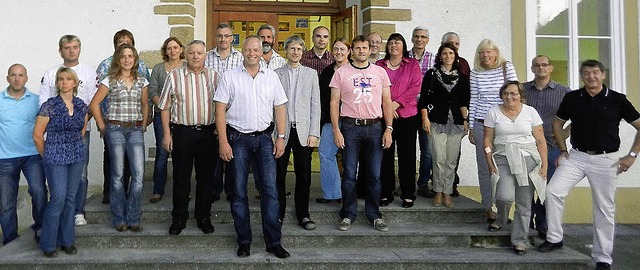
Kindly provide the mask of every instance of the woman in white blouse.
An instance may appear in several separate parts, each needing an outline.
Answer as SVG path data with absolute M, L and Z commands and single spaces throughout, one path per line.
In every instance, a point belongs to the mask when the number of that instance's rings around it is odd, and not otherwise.
M 492 40 L 486 39 L 481 41 L 477 47 L 475 56 L 474 67 L 470 73 L 470 83 L 471 93 L 468 119 L 470 132 L 469 133 L 469 141 L 476 146 L 476 157 L 479 183 L 481 195 L 481 203 L 487 208 L 487 220 L 489 224 L 495 220 L 495 212 L 491 210 L 493 197 L 490 174 L 487 170 L 482 142 L 484 127 L 484 117 L 487 111 L 495 105 L 502 103 L 499 92 L 500 87 L 508 81 L 518 81 L 517 76 L 513 65 L 502 57 L 498 47 Z
M 547 148 L 542 126 L 543 122 L 537 111 L 532 107 L 525 104 L 523 85 L 516 81 L 508 81 L 499 91 L 503 104 L 492 107 L 486 114 L 484 120 L 484 149 L 488 171 L 494 176 L 499 176 L 499 181 L 493 183 L 497 210 L 497 220 L 488 226 L 490 231 L 496 231 L 506 224 L 511 207 L 514 201 L 516 206 L 511 234 L 511 241 L 514 247 L 514 252 L 519 255 L 524 255 L 526 251 L 532 200 L 534 188 L 538 193 L 541 202 L 544 202 L 545 196 L 547 165 Z

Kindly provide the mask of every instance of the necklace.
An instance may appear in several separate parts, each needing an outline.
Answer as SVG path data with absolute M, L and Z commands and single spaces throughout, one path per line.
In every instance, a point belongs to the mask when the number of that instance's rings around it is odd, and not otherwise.
M 396 63 L 395 66 L 390 59 L 387 61 L 387 64 L 392 67 L 397 67 L 401 64 L 402 60 L 399 61 L 397 65 Z

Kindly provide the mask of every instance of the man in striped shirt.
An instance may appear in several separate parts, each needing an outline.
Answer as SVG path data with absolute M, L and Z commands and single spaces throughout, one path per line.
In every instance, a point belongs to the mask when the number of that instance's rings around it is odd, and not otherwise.
M 218 72 L 222 76 L 226 71 L 234 68 L 242 64 L 244 58 L 241 52 L 232 47 L 232 43 L 234 38 L 230 24 L 225 23 L 221 23 L 217 25 L 215 37 L 217 41 L 217 45 L 207 53 L 207 58 L 205 62 L 205 66 Z M 222 159 L 217 158 L 217 163 L 215 171 L 213 175 L 212 192 L 212 203 L 220 199 L 220 196 L 224 189 L 224 169 Z
M 215 139 L 214 110 L 213 98 L 219 75 L 216 71 L 205 67 L 206 49 L 204 42 L 199 40 L 195 40 L 186 45 L 186 53 L 187 65 L 173 70 L 169 73 L 160 97 L 159 106 L 162 111 L 161 115 L 164 135 L 162 144 L 166 151 L 172 153 L 173 167 L 173 200 L 172 223 L 169 229 L 169 234 L 178 235 L 185 228 L 189 215 L 188 209 L 190 188 L 190 181 L 194 164 L 196 172 L 196 191 L 194 216 L 197 221 L 197 226 L 206 234 L 215 231 L 210 219 L 211 213 L 211 196 L 212 178 L 216 163 L 217 143 Z
M 304 66 L 306 66 L 316 70 L 319 75 L 324 69 L 326 67 L 336 61 L 333 56 L 327 49 L 330 42 L 329 37 L 329 30 L 324 26 L 317 26 L 313 31 L 313 35 L 312 40 L 314 44 L 313 48 L 304 53 L 301 58 L 300 63 Z

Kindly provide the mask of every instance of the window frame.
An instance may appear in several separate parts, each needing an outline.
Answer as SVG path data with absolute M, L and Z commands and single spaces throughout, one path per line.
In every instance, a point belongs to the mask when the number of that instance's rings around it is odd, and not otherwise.
M 609 87 L 621 93 L 626 93 L 626 74 L 625 70 L 626 62 L 624 55 L 625 50 L 623 4 L 621 1 L 608 1 L 610 6 L 610 36 L 606 37 L 600 36 L 582 36 L 578 35 L 578 4 L 581 0 L 564 0 L 568 5 L 568 17 L 569 23 L 568 35 L 536 35 L 537 17 L 537 1 L 526 1 L 526 23 L 527 63 L 527 80 L 530 81 L 534 79 L 534 75 L 530 72 L 530 60 L 537 55 L 537 38 L 559 38 L 568 39 L 568 48 L 569 54 L 567 58 L 567 69 L 569 87 L 572 89 L 578 89 L 582 84 L 579 75 L 579 42 L 581 38 L 600 39 L 606 39 L 610 40 L 610 57 L 611 61 L 610 66 L 605 67 L 608 69 L 607 75 L 610 81 Z

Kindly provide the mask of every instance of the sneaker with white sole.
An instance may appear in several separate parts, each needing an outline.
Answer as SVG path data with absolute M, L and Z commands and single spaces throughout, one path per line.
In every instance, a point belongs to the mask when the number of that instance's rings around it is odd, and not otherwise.
M 344 218 L 338 225 L 338 229 L 342 231 L 346 231 L 350 229 L 351 221 L 349 218 Z
M 85 218 L 84 214 L 76 214 L 75 217 L 75 226 L 82 226 L 87 225 L 87 222 Z
M 377 230 L 385 232 L 389 230 L 389 228 L 388 226 L 382 218 L 377 218 L 379 219 L 375 219 L 373 223 L 373 227 Z

